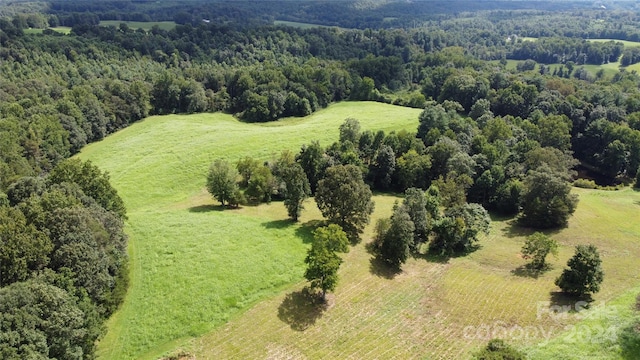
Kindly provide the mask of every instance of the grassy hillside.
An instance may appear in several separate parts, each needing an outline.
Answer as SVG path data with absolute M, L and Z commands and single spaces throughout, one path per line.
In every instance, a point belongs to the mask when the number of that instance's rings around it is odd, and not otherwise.
M 108 323 L 108 333 L 99 345 L 99 357 L 105 359 L 155 358 L 158 354 L 172 349 L 184 339 L 200 335 L 225 322 L 258 301 L 270 296 L 302 279 L 304 258 L 309 234 L 308 226 L 288 224 L 285 208 L 281 203 L 258 207 L 249 207 L 236 211 L 218 211 L 209 195 L 203 190 L 208 166 L 216 158 L 223 157 L 232 162 L 249 155 L 264 160 L 277 156 L 284 148 L 298 152 L 301 145 L 317 139 L 325 146 L 338 139 L 338 127 L 348 116 L 360 120 L 363 129 L 381 130 L 405 129 L 413 131 L 417 128 L 419 110 L 367 102 L 350 102 L 333 105 L 308 117 L 289 119 L 263 124 L 244 124 L 226 114 L 151 117 L 84 149 L 79 157 L 90 160 L 111 174 L 111 180 L 124 200 L 128 210 L 127 232 L 130 236 L 131 286 L 123 306 Z
M 525 262 L 518 254 L 528 230 L 516 227 L 510 219 L 495 218 L 490 235 L 481 240 L 482 248 L 469 256 L 441 261 L 433 259 L 411 259 L 400 274 L 391 274 L 372 259 L 363 242 L 346 254 L 338 288 L 324 312 L 311 305 L 303 290 L 303 261 L 314 222 L 322 217 L 310 199 L 299 224 L 291 224 L 281 203 L 221 211 L 203 188 L 208 163 L 221 156 L 233 162 L 246 154 L 267 160 L 285 149 L 297 151 L 302 144 L 318 138 L 323 146 L 338 138 L 338 127 L 348 116 L 359 119 L 364 129 L 416 129 L 419 110 L 376 103 L 338 103 L 309 117 L 264 124 L 245 124 L 223 114 L 151 117 L 84 149 L 81 155 L 111 173 L 111 177 L 129 209 L 130 254 L 132 259 L 132 283 L 124 305 L 108 324 L 110 330 L 99 345 L 99 357 L 105 359 L 150 359 L 184 350 L 199 359 L 256 358 L 464 358 L 496 335 L 524 348 L 535 359 L 557 358 L 582 359 L 595 353 L 603 359 L 621 359 L 623 352 L 615 338 L 629 316 L 627 311 L 640 283 L 636 262 L 640 254 L 640 193 L 629 189 L 617 192 L 573 189 L 580 197 L 580 204 L 567 229 L 548 233 L 561 243 L 558 259 L 549 258 L 552 270 L 534 279 L 521 271 Z M 573 245 L 592 242 L 600 248 L 606 277 L 600 293 L 596 294 L 593 309 L 557 317 L 548 315 L 550 305 L 576 305 L 558 294 L 553 282 L 573 253 Z M 613 329 L 607 341 L 596 343 L 587 337 L 576 338 L 568 329 L 575 324 L 579 330 Z M 396 197 L 377 194 L 373 219 L 389 216 Z M 373 228 L 369 225 L 363 238 L 370 239 Z
M 198 358 L 328 358 L 407 359 L 412 358 L 455 359 L 466 358 L 493 337 L 501 337 L 525 349 L 535 359 L 587 359 L 623 359 L 616 340 L 620 330 L 628 324 L 631 303 L 640 288 L 627 292 L 629 288 L 640 284 L 637 261 L 640 251 L 639 193 L 629 189 L 621 192 L 574 189 L 580 197 L 580 204 L 567 229 L 549 234 L 561 243 L 558 259 L 550 258 L 553 269 L 537 278 L 527 277 L 518 269 L 526 263 L 518 254 L 528 230 L 514 226 L 511 220 L 495 219 L 490 236 L 481 240 L 482 248 L 469 256 L 442 262 L 412 258 L 399 275 L 388 274 L 373 261 L 362 243 L 347 254 L 339 285 L 327 311 L 318 311 L 309 305 L 301 290 L 306 285 L 302 282 L 274 298 L 261 303 L 226 325 L 184 347 Z M 596 243 L 603 259 L 605 278 L 601 292 L 594 297 L 593 309 L 563 316 L 550 316 L 550 306 L 569 305 L 575 309 L 575 303 L 559 295 L 552 281 L 559 275 L 573 251 L 573 246 L 580 243 Z M 388 216 L 392 203 L 391 199 L 378 199 L 375 216 Z M 579 331 L 593 333 L 594 337 L 582 336 L 568 330 L 575 325 Z M 596 342 L 603 331 L 609 331 L 607 341 Z

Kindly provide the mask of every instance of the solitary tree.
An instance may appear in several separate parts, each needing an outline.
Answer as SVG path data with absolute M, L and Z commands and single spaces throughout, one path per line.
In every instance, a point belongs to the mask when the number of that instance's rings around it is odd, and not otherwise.
M 364 183 L 360 169 L 354 165 L 337 165 L 327 169 L 325 177 L 318 182 L 318 186 L 315 198 L 319 208 L 324 217 L 332 223 L 339 225 L 348 235 L 350 239 L 354 242 L 358 240 L 359 233 L 363 231 L 364 227 L 369 221 L 370 215 L 373 211 L 374 205 L 373 201 L 371 200 L 372 194 L 369 186 Z
M 221 159 L 217 159 L 211 164 L 207 178 L 207 190 L 221 203 L 224 208 L 225 202 L 229 202 L 233 203 L 239 190 L 236 181 L 238 174 L 237 170 L 226 161 Z
M 593 293 L 598 292 L 604 275 L 601 265 L 601 260 L 597 248 L 593 245 L 577 245 L 574 256 L 569 260 L 567 264 L 569 268 L 564 270 L 562 274 L 555 280 L 555 284 L 561 288 L 563 292 L 579 297 Z
M 530 267 L 537 270 L 543 270 L 546 266 L 545 260 L 547 255 L 550 253 L 557 256 L 558 245 L 557 241 L 539 232 L 537 232 L 529 236 L 528 236 L 522 248 L 522 254 L 524 259 L 531 259 Z
M 310 281 L 312 288 L 318 288 L 322 290 L 322 299 L 326 302 L 326 292 L 334 290 L 337 284 L 338 278 L 338 270 L 342 260 L 337 254 L 337 252 L 348 252 L 348 239 L 345 232 L 339 226 L 334 224 L 327 225 L 329 226 L 319 228 L 314 231 L 314 240 L 305 260 L 308 267 L 304 275 L 306 279 Z

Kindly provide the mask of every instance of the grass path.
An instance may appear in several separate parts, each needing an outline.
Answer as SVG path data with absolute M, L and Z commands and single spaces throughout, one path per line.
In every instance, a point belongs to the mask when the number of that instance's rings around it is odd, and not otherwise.
M 208 166 L 216 158 L 223 157 L 232 162 L 249 155 L 262 160 L 268 160 L 286 149 L 298 152 L 301 145 L 317 139 L 325 147 L 338 138 L 338 126 L 348 117 L 358 118 L 363 129 L 404 130 L 416 131 L 420 110 L 367 102 L 347 102 L 333 105 L 306 118 L 296 118 L 263 124 L 242 123 L 226 114 L 175 115 L 149 118 L 84 148 L 79 157 L 91 160 L 102 169 L 110 172 L 111 180 L 126 204 L 128 211 L 126 230 L 130 237 L 131 285 L 123 306 L 108 322 L 108 332 L 98 347 L 98 357 L 105 359 L 153 358 L 174 348 L 186 339 L 200 335 L 222 324 L 256 303 L 301 280 L 309 232 L 305 226 L 288 224 L 285 207 L 248 207 L 238 211 L 216 211 L 213 201 L 203 189 Z

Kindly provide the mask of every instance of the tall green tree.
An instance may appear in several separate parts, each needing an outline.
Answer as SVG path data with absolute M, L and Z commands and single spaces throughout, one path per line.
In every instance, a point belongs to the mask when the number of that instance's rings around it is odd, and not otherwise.
M 337 224 L 331 224 L 327 226 L 319 228 L 314 231 L 314 239 L 312 245 L 307 254 L 305 262 L 308 266 L 304 276 L 310 282 L 312 288 L 318 288 L 322 290 L 322 299 L 326 302 L 326 292 L 335 290 L 338 280 L 338 272 L 342 259 L 338 256 L 337 252 L 348 252 L 348 239 L 346 234 Z
M 419 245 L 427 241 L 430 230 L 427 199 L 424 192 L 420 189 L 414 188 L 410 188 L 405 191 L 405 197 L 402 205 L 407 211 L 414 226 L 413 239 L 410 244 L 410 248 L 416 251 Z
M 399 268 L 402 264 L 406 262 L 410 252 L 410 246 L 413 242 L 415 228 L 408 211 L 403 204 L 402 206 L 396 206 L 394 212 L 391 217 L 389 227 L 382 238 L 382 242 L 379 249 L 379 257 L 389 265 L 395 268 Z
M 601 260 L 597 248 L 593 245 L 577 245 L 575 249 L 575 254 L 567 263 L 568 267 L 562 273 L 555 281 L 555 284 L 562 289 L 562 291 L 571 295 L 579 297 L 598 292 L 604 277 L 604 273 L 601 266 Z
M 522 195 L 520 221 L 523 225 L 542 229 L 547 228 L 562 227 L 567 225 L 569 218 L 575 210 L 578 202 L 577 195 L 571 194 L 571 185 L 545 165 L 536 170 L 529 171 L 524 181 L 525 189 Z
M 284 204 L 287 209 L 289 217 L 293 220 L 297 221 L 303 209 L 303 204 L 306 198 L 311 194 L 309 182 L 302 168 L 297 162 L 283 169 L 281 176 L 285 184 L 284 199 Z
M 207 178 L 207 189 L 211 195 L 219 201 L 224 208 L 226 202 L 233 202 L 234 198 L 237 197 L 237 192 L 239 191 L 237 183 L 238 174 L 237 170 L 226 161 L 221 159 L 216 159 L 210 166 Z
M 338 165 L 327 168 L 324 178 L 318 182 L 318 186 L 315 198 L 321 212 L 329 221 L 338 225 L 347 233 L 351 241 L 355 242 L 359 239 L 359 235 L 363 230 L 365 225 L 369 222 L 370 216 L 374 208 L 374 204 L 372 200 L 372 193 L 368 185 L 364 183 L 360 169 L 354 165 Z

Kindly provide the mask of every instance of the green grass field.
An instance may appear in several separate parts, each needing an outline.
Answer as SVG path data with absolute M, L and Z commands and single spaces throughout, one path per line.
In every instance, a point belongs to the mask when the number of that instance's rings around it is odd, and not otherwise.
M 566 358 L 622 359 L 623 350 L 613 338 L 600 351 L 592 338 L 576 337 L 567 329 L 571 326 L 596 332 L 601 328 L 624 327 L 640 283 L 636 262 L 640 254 L 640 192 L 574 189 L 581 201 L 567 229 L 548 233 L 561 243 L 558 259 L 549 258 L 553 269 L 535 279 L 518 270 L 526 263 L 518 254 L 528 230 L 519 228 L 510 219 L 495 219 L 490 235 L 481 240 L 482 247 L 470 255 L 445 261 L 412 258 L 398 275 L 390 273 L 373 260 L 364 246 L 372 234 L 372 225 L 365 230 L 364 241 L 350 250 L 340 271 L 341 280 L 325 311 L 311 305 L 303 290 L 303 261 L 310 236 L 310 226 L 322 216 L 310 199 L 299 224 L 289 223 L 282 202 L 221 212 L 203 188 L 208 163 L 221 156 L 233 162 L 247 154 L 266 161 L 285 149 L 297 151 L 302 144 L 318 138 L 324 146 L 338 138 L 338 127 L 348 116 L 360 120 L 363 129 L 416 129 L 419 110 L 366 102 L 348 102 L 333 105 L 306 118 L 294 118 L 266 124 L 245 124 L 223 114 L 175 115 L 149 118 L 85 148 L 80 156 L 107 170 L 129 209 L 127 231 L 130 236 L 131 286 L 123 306 L 108 323 L 108 334 L 99 344 L 100 359 L 154 359 L 164 354 L 190 353 L 198 359 L 317 358 L 389 359 L 422 358 L 463 359 L 497 335 L 524 349 L 533 359 Z M 606 277 L 600 292 L 594 296 L 594 309 L 558 318 L 548 315 L 549 305 L 568 305 L 553 283 L 572 254 L 574 244 L 593 243 L 599 247 Z M 390 216 L 396 196 L 377 195 L 373 219 Z
M 640 254 L 639 193 L 628 189 L 620 192 L 574 189 L 580 197 L 580 204 L 567 229 L 549 233 L 562 244 L 558 258 L 549 257 L 553 269 L 537 278 L 527 277 L 517 270 L 526 263 L 518 254 L 528 230 L 514 227 L 511 220 L 494 220 L 491 234 L 482 240 L 482 248 L 469 256 L 442 262 L 413 259 L 406 264 L 402 273 L 393 276 L 373 262 L 362 243 L 347 253 L 340 273 L 341 281 L 326 311 L 320 311 L 309 305 L 301 290 L 306 284 L 302 282 L 259 304 L 224 326 L 203 337 L 182 346 L 182 350 L 204 359 L 239 358 L 302 358 L 407 359 L 411 358 L 464 359 L 494 337 L 501 337 L 522 348 L 534 359 L 623 359 L 616 341 L 620 329 L 628 325 L 631 305 L 640 290 L 640 276 L 637 271 L 637 259 Z M 604 264 L 605 278 L 601 292 L 594 296 L 593 309 L 564 316 L 549 316 L 549 306 L 574 304 L 556 294 L 558 290 L 553 283 L 572 254 L 574 244 L 593 243 L 599 247 Z M 393 197 L 378 197 L 374 218 L 390 215 Z M 582 332 L 577 335 L 568 330 L 572 326 Z M 371 225 L 364 237 L 371 236 Z M 595 335 L 587 338 L 585 331 Z
M 325 147 L 338 138 L 338 126 L 348 117 L 358 118 L 363 129 L 390 131 L 404 129 L 416 131 L 420 110 L 367 102 L 348 102 L 333 105 L 306 118 L 294 118 L 263 124 L 246 124 L 224 114 L 177 115 L 148 118 L 85 148 L 79 156 L 84 159 L 90 159 L 102 169 L 109 171 L 113 185 L 117 188 L 128 209 L 127 233 L 130 237 L 131 285 L 123 306 L 108 322 L 108 332 L 99 345 L 98 356 L 103 359 L 155 358 L 188 339 L 201 335 L 235 317 L 258 302 L 281 292 L 302 279 L 304 258 L 308 245 L 309 227 L 304 225 L 309 220 L 319 216 L 305 213 L 301 225 L 289 224 L 283 204 L 279 203 L 235 210 L 219 211 L 211 198 L 203 189 L 209 163 L 222 156 L 233 163 L 245 155 L 265 160 L 279 155 L 282 150 L 299 151 L 301 145 L 317 139 Z
M 119 27 L 120 23 L 125 23 L 129 28 L 134 29 L 142 29 L 148 31 L 152 29 L 156 25 L 163 30 L 170 30 L 176 27 L 176 23 L 172 21 L 146 22 L 128 21 L 109 20 L 100 21 L 100 26 L 110 26 Z

